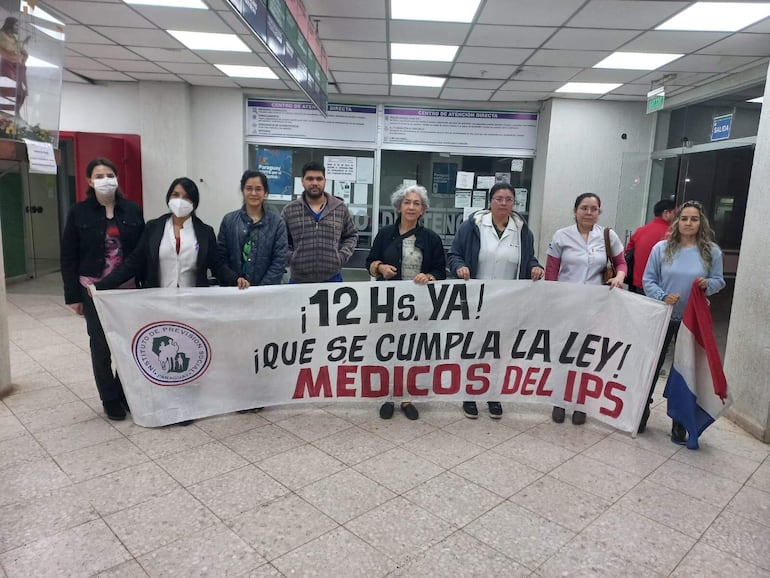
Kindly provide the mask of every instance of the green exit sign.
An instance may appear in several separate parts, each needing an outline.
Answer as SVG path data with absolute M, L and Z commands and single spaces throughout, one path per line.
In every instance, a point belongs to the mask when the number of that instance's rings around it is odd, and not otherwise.
M 663 87 L 661 87 L 647 93 L 647 108 L 646 112 L 649 114 L 660 110 L 664 107 L 665 97 L 665 91 Z

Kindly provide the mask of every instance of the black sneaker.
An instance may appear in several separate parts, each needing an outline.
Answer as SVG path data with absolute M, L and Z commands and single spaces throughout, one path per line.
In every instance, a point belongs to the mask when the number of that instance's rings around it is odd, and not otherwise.
M 401 403 L 401 409 L 406 416 L 410 420 L 417 420 L 419 417 L 419 413 L 416 407 L 411 403 Z
M 126 419 L 126 412 L 125 408 L 120 400 L 113 400 L 109 401 L 104 401 L 103 406 L 105 413 L 110 420 L 120 421 Z
M 381 419 L 391 419 L 393 415 L 394 411 L 394 402 L 387 402 L 382 404 L 379 410 L 379 415 Z
M 678 445 L 687 445 L 687 432 L 685 427 L 681 424 L 677 422 L 673 422 L 672 426 L 671 437 L 671 441 Z
M 554 406 L 552 410 L 552 420 L 556 423 L 564 423 L 566 413 L 564 408 Z
M 478 411 L 477 406 L 475 402 L 463 402 L 463 409 L 464 415 L 468 418 L 473 419 L 477 419 L 478 415 Z
M 579 411 L 574 411 L 572 415 L 572 421 L 573 425 L 581 425 L 585 424 L 586 420 L 586 416 L 585 412 Z
M 502 405 L 498 402 L 488 402 L 488 407 L 491 419 L 501 419 L 503 412 Z

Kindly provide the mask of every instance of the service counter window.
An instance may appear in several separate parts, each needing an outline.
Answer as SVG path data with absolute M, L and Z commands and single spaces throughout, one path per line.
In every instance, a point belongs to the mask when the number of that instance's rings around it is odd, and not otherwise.
M 279 213 L 287 203 L 301 195 L 303 190 L 301 183 L 302 168 L 307 162 L 316 161 L 326 166 L 326 192 L 345 200 L 359 233 L 358 248 L 345 268 L 353 270 L 361 269 L 365 274 L 364 263 L 372 242 L 372 215 L 374 172 L 374 152 L 370 150 L 315 148 L 249 144 L 249 168 L 261 171 L 267 175 L 269 184 L 268 206 Z M 346 279 L 358 276 L 352 273 L 345 273 Z
M 391 194 L 404 183 L 415 183 L 424 186 L 429 193 L 430 207 L 423 219 L 423 224 L 440 235 L 446 248 L 450 246 L 465 213 L 472 210 L 485 208 L 487 192 L 492 185 L 501 181 L 509 182 L 513 186 L 515 194 L 515 210 L 526 217 L 529 209 L 533 162 L 532 158 L 497 156 L 477 156 L 443 153 L 382 150 L 381 162 L 379 227 L 393 223 L 397 216 L 390 202 Z

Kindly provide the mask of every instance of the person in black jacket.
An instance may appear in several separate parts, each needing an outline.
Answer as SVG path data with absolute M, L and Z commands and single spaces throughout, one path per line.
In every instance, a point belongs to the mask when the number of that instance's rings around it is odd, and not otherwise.
M 420 225 L 419 220 L 429 207 L 429 197 L 425 188 L 418 185 L 403 185 L 391 195 L 391 202 L 399 216 L 394 224 L 383 227 L 375 238 L 366 261 L 370 275 L 378 280 L 410 280 L 422 284 L 446 278 L 446 259 L 441 239 L 435 232 Z M 415 406 L 409 401 L 403 401 L 400 406 L 407 418 L 413 420 L 418 419 L 419 414 Z M 382 419 L 390 419 L 394 411 L 393 401 L 382 404 L 379 414 Z
M 127 406 L 123 389 L 118 376 L 112 369 L 110 350 L 92 300 L 88 294 L 86 287 L 108 275 L 124 261 L 124 257 L 134 250 L 144 229 L 144 222 L 141 208 L 135 203 L 124 198 L 118 186 L 116 167 L 108 158 L 96 158 L 88 163 L 86 170 L 89 186 L 86 199 L 74 205 L 69 212 L 61 244 L 61 269 L 64 287 L 65 301 L 77 314 L 85 317 L 90 342 L 91 356 L 95 381 L 106 415 L 113 420 L 125 419 Z M 134 281 L 129 277 L 124 280 L 127 287 L 136 287 Z

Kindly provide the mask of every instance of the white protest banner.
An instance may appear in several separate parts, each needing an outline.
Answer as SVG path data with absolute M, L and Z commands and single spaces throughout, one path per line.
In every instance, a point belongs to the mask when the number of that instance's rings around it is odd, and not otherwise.
M 232 288 L 149 289 L 94 292 L 95 302 L 136 424 L 151 427 L 254 407 L 314 401 L 410 398 L 542 403 L 583 410 L 590 416 L 624 431 L 634 431 L 640 419 L 670 314 L 669 306 L 626 291 L 567 283 L 519 281 L 480 281 L 416 284 L 411 281 L 292 285 L 252 288 L 242 291 Z

